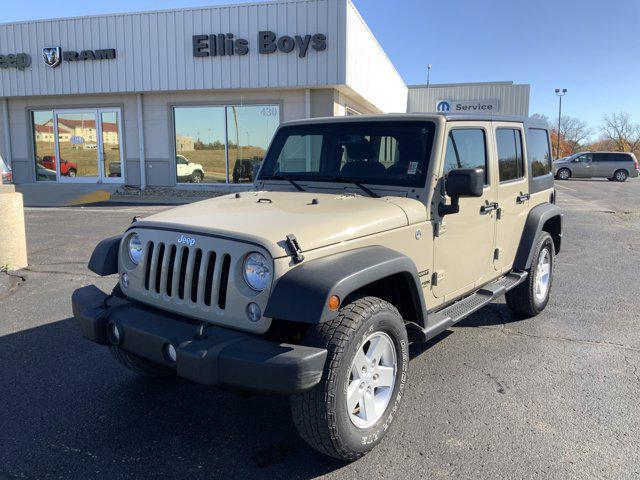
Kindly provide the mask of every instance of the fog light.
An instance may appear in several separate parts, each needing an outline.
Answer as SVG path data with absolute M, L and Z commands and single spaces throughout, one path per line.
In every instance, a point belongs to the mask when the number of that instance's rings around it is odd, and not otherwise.
M 109 340 L 112 344 L 117 345 L 121 343 L 122 338 L 122 334 L 119 326 L 115 322 L 110 322 L 107 326 L 107 336 Z
M 177 358 L 177 354 L 175 346 L 169 343 L 165 345 L 164 349 L 164 353 L 167 360 L 171 363 L 175 363 Z
M 123 273 L 121 279 L 121 283 L 123 287 L 125 289 L 129 287 L 129 277 L 127 273 L 125 273 L 127 272 Z
M 254 322 L 258 322 L 260 319 L 262 314 L 261 313 L 261 309 L 256 303 L 252 302 L 247 305 L 246 312 L 248 317 L 250 321 Z

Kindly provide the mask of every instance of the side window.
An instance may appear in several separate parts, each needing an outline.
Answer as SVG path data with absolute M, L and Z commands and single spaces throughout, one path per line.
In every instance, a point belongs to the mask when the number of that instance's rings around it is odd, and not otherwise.
M 633 162 L 631 157 L 629 154 L 621 153 L 615 153 L 613 154 L 609 154 L 610 158 L 610 161 L 623 162 Z
M 593 155 L 591 154 L 582 154 L 584 155 L 580 155 L 576 160 L 578 162 L 584 163 L 588 163 L 593 161 Z
M 522 144 L 521 134 L 520 130 L 515 129 L 500 128 L 496 130 L 496 141 L 498 157 L 499 175 L 500 182 L 508 181 L 518 179 L 524 177 L 524 170 Z
M 593 154 L 592 159 L 595 162 L 607 162 L 613 160 L 609 154 L 599 154 L 595 153 L 597 154 Z
M 549 140 L 547 130 L 534 128 L 529 128 L 527 136 L 527 144 L 528 160 L 531 167 L 530 170 L 533 177 L 537 177 L 549 174 L 551 171 L 551 156 L 549 144 Z
M 481 129 L 466 128 L 462 129 L 454 129 L 449 132 L 447 143 L 443 173 L 446 176 L 451 170 L 463 168 L 482 168 L 484 173 L 485 185 L 488 184 L 486 148 L 486 142 L 484 130 Z

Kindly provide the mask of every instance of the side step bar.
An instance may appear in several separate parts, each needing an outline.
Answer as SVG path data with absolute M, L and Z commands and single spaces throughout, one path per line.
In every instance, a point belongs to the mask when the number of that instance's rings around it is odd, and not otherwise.
M 457 301 L 441 310 L 428 314 L 429 327 L 423 328 L 412 322 L 407 325 L 412 339 L 419 341 L 426 341 L 434 337 L 453 325 L 496 299 L 526 280 L 528 272 L 512 272 L 497 280 L 482 287 L 474 293 L 464 298 Z

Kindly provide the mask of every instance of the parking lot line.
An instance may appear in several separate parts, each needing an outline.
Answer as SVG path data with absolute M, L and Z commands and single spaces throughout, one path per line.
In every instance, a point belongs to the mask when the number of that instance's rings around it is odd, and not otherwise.
M 560 188 L 572 191 L 577 192 L 577 190 L 567 187 L 563 185 L 560 185 L 556 183 L 556 188 Z

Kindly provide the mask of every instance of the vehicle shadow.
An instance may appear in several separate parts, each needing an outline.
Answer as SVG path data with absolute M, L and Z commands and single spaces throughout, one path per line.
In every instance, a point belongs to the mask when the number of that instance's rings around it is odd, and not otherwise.
M 194 384 L 176 377 L 159 380 L 149 380 L 137 377 L 116 364 L 108 351 L 81 338 L 72 320 L 67 319 L 32 329 L 0 337 L 0 380 L 4 387 L 0 421 L 0 478 L 146 478 L 157 476 L 164 478 L 269 478 L 305 479 L 320 476 L 342 467 L 344 463 L 321 455 L 306 445 L 299 437 L 291 419 L 288 397 L 259 395 L 241 396 L 222 390 Z
M 472 327 L 495 326 L 516 322 L 522 320 L 522 318 L 512 312 L 505 303 L 497 303 L 493 302 L 462 320 L 454 326 L 459 327 Z

